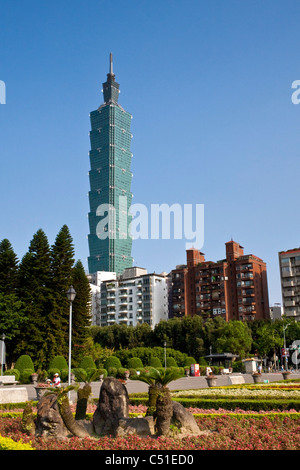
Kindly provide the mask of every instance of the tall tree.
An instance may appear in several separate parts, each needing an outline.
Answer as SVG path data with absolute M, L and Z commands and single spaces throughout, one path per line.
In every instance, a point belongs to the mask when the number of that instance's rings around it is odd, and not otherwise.
M 49 348 L 48 360 L 57 355 L 62 355 L 67 357 L 68 353 L 68 339 L 69 317 L 69 303 L 67 297 L 67 293 L 68 289 L 72 283 L 72 271 L 74 263 L 74 250 L 73 241 L 67 226 L 63 225 L 57 236 L 54 243 L 51 248 L 51 288 L 52 292 L 51 307 L 51 314 L 49 317 L 47 337 Z
M 76 296 L 72 308 L 73 315 L 72 316 L 72 340 L 74 355 L 72 351 L 72 357 L 75 362 L 80 358 L 80 353 L 88 335 L 88 328 L 91 323 L 91 292 L 90 285 L 85 272 L 82 262 L 78 260 L 75 265 L 72 272 L 72 284 L 76 292 Z
M 19 271 L 19 285 L 18 292 L 20 299 L 25 304 L 25 314 L 27 319 L 22 327 L 16 348 L 16 353 L 28 354 L 32 356 L 36 367 L 42 367 L 45 361 L 45 332 L 48 320 L 48 308 L 50 293 L 50 250 L 48 240 L 43 230 L 39 229 L 33 237 L 28 251 L 23 258 L 20 264 Z
M 3 239 L 0 243 L 0 293 L 6 294 L 10 294 L 15 293 L 17 285 L 18 277 L 18 260 L 16 255 L 13 249 L 11 244 L 8 239 Z
M 217 332 L 216 346 L 217 352 L 230 352 L 239 355 L 242 360 L 248 353 L 251 349 L 252 343 L 251 331 L 247 324 L 237 320 L 232 320 L 228 322 L 224 322 L 224 325 L 219 328 Z

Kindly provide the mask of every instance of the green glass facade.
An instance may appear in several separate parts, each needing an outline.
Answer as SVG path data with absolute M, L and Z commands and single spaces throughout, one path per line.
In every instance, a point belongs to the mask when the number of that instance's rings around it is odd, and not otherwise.
M 132 135 L 130 129 L 132 116 L 118 104 L 119 92 L 119 85 L 115 80 L 115 76 L 112 71 L 112 58 L 110 58 L 110 71 L 107 75 L 107 80 L 103 85 L 104 103 L 96 110 L 90 113 L 91 128 L 90 137 L 91 148 L 90 153 L 90 170 L 89 174 L 90 188 L 89 197 L 90 211 L 88 216 L 90 232 L 88 236 L 89 252 L 88 262 L 89 274 L 98 271 L 107 271 L 121 273 L 124 269 L 132 266 L 132 259 L 131 255 L 132 241 L 128 233 L 128 227 L 131 220 L 128 212 L 132 201 L 131 184 L 132 174 L 130 169 L 132 154 L 130 148 Z

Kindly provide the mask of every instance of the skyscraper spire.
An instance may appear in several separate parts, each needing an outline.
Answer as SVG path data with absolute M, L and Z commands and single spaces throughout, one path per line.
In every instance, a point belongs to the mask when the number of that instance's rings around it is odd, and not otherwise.
M 110 53 L 110 73 L 112 76 L 113 72 L 113 64 L 112 53 Z
M 118 101 L 119 89 L 119 85 L 115 80 L 115 75 L 113 72 L 113 62 L 112 53 L 110 53 L 110 65 L 109 72 L 107 75 L 107 80 L 103 85 L 104 102 L 107 103 L 112 102 L 116 104 Z

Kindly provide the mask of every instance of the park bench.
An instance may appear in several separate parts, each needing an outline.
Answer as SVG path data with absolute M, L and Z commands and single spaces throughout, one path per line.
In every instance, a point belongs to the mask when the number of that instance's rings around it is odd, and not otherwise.
M 228 375 L 227 377 L 229 386 L 230 385 L 241 384 L 245 383 L 245 380 L 243 376 L 239 375 Z
M 0 376 L 0 387 L 3 387 L 5 385 L 15 386 L 15 385 L 19 383 L 19 382 L 15 380 L 15 376 L 11 376 L 7 375 L 8 376 Z

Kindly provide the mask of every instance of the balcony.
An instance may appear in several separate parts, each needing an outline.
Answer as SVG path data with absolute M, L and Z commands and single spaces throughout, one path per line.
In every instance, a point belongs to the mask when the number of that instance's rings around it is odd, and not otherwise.
M 120 317 L 119 320 L 119 322 L 125 323 L 126 321 L 127 323 L 129 319 L 126 317 Z
M 288 301 L 284 301 L 284 306 L 287 307 L 291 307 L 296 306 L 296 301 L 294 300 L 286 300 Z
M 282 277 L 284 278 L 293 276 L 293 274 L 292 270 L 284 270 L 286 271 L 282 271 Z
M 283 291 L 283 296 L 286 297 L 290 297 L 295 295 L 295 291 L 293 290 L 287 290 Z
M 292 287 L 296 285 L 296 282 L 292 280 L 287 280 L 289 281 L 283 281 L 283 287 Z

